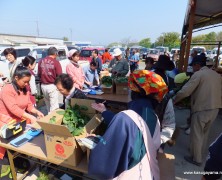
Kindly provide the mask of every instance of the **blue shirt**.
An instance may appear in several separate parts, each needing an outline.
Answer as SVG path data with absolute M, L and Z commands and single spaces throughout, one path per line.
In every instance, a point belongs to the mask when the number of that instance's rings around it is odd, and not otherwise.
M 90 66 L 88 66 L 84 68 L 85 80 L 91 82 L 93 85 L 94 77 L 98 82 L 99 78 L 97 70 L 92 70 L 91 71 Z

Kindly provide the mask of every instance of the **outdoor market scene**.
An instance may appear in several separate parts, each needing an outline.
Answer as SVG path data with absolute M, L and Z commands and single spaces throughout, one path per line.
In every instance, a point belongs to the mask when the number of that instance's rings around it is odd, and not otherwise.
M 218 0 L 187 0 L 167 2 L 158 1 L 154 2 L 134 2 L 114 0 L 112 3 L 103 1 L 85 2 L 66 0 L 62 2 L 47 2 L 22 0 L 18 3 L 10 0 L 0 2 L 4 8 L 2 12 L 0 34 L 0 180 L 88 180 L 138 180 L 217 180 L 222 179 L 222 48 L 222 3 Z M 114 13 L 109 15 L 107 8 Z M 12 14 L 6 11 L 11 8 Z

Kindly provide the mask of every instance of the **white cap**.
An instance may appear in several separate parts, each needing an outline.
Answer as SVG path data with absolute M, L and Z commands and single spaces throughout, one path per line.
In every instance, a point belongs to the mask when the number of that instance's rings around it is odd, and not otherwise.
M 72 57 L 72 55 L 76 52 L 78 51 L 75 49 L 71 49 L 68 53 L 68 58 Z
M 122 54 L 122 52 L 119 48 L 115 48 L 113 52 L 114 52 L 113 55 L 114 56 L 118 56 Z

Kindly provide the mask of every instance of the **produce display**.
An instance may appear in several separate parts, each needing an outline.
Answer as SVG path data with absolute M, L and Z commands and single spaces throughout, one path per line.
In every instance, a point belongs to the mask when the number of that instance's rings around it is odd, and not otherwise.
M 86 111 L 89 109 L 85 106 L 80 106 L 76 104 L 74 106 L 70 106 L 64 111 L 58 111 L 55 113 L 62 115 L 64 114 L 63 120 L 62 121 L 64 125 L 68 128 L 70 132 L 73 136 L 77 136 L 81 134 L 83 131 L 83 127 L 89 122 L 90 118 L 89 116 L 85 115 L 84 111 Z M 49 120 L 52 122 L 54 121 L 53 117 Z
M 116 83 L 128 83 L 128 77 L 117 77 L 115 80 Z
M 101 80 L 101 84 L 107 87 L 113 86 L 112 85 L 112 78 L 109 76 L 103 76 Z

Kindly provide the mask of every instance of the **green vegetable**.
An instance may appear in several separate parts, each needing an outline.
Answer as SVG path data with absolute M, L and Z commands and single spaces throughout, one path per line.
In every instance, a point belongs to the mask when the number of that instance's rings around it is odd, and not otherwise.
M 49 178 L 46 172 L 42 171 L 43 172 L 39 172 L 39 178 L 38 176 L 37 180 L 49 180 Z
M 51 124 L 55 124 L 56 120 L 56 116 L 52 116 L 54 117 L 50 118 L 49 123 Z
M 126 77 L 118 77 L 114 80 L 118 83 L 128 83 L 128 78 Z
M 113 86 L 112 85 L 112 78 L 109 76 L 103 76 L 101 80 L 101 84 L 106 86 L 107 87 Z
M 88 116 L 81 112 L 82 111 L 86 111 L 89 109 L 85 106 L 80 106 L 75 104 L 73 107 L 71 106 L 68 107 L 65 111 L 63 119 L 63 124 L 68 128 L 70 132 L 73 136 L 77 136 L 81 134 L 83 132 L 83 128 L 88 121 L 90 120 L 89 116 Z

